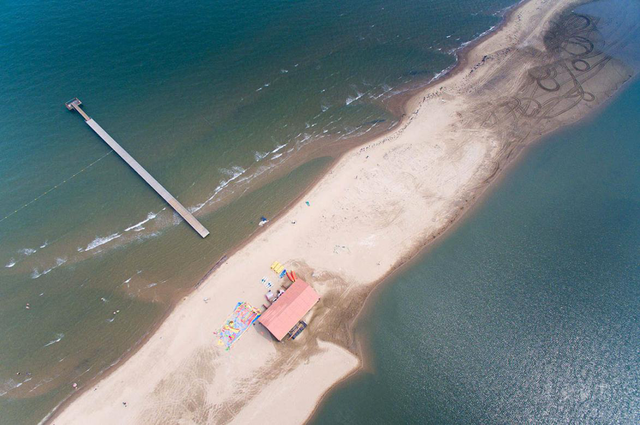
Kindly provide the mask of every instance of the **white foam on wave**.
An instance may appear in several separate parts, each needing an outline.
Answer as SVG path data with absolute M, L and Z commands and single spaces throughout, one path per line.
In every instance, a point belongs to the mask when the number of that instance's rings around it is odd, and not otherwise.
M 285 69 L 281 69 L 280 72 L 284 74 L 289 72 L 289 71 Z
M 0 382 L 0 397 L 1 397 L 8 393 L 12 390 L 21 386 L 23 382 L 18 382 L 11 378 L 8 379 L 2 382 Z
M 116 239 L 121 237 L 121 234 L 115 233 L 105 237 L 97 237 L 84 248 L 80 247 L 76 249 L 79 252 L 84 252 L 92 250 L 109 242 Z
M 56 261 L 55 265 L 48 269 L 44 269 L 41 273 L 38 268 L 34 268 L 32 271 L 31 277 L 32 279 L 36 279 L 42 276 L 47 274 L 53 270 L 61 266 L 67 262 L 67 258 L 57 258 Z
M 258 151 L 255 151 L 254 154 L 255 161 L 257 162 L 266 157 L 269 153 L 267 152 L 262 153 Z
M 35 249 L 28 248 L 24 248 L 24 249 L 19 250 L 19 254 L 20 253 L 26 256 L 29 256 L 38 251 Z
M 382 88 L 382 92 L 380 94 L 376 95 L 371 95 L 369 96 L 373 99 L 377 99 L 380 98 L 385 95 L 389 92 L 393 90 L 393 88 L 387 84 L 384 84 L 380 87 Z
M 133 230 L 137 232 L 143 230 L 145 230 L 144 229 L 143 225 L 151 220 L 155 219 L 157 217 L 157 213 L 149 212 L 147 215 L 146 219 L 145 219 L 138 223 L 125 229 L 125 233 L 126 232 Z
M 285 147 L 288 144 L 284 143 L 286 144 L 278 145 L 273 151 L 272 149 L 271 153 L 276 153 Z
M 134 238 L 129 240 L 127 243 L 134 242 L 141 242 L 146 240 L 152 238 L 156 237 L 160 235 L 160 232 L 156 231 L 153 232 L 144 234 L 143 233 L 137 234 Z M 174 213 L 174 216 L 178 216 L 177 213 Z
M 10 258 L 12 259 L 4 266 L 7 268 L 11 268 L 16 265 L 16 262 L 14 258 Z
M 477 40 L 482 38 L 486 35 L 494 31 L 497 27 L 497 25 L 490 26 L 490 28 L 474 37 L 472 39 L 462 43 L 457 47 L 454 48 L 447 52 L 449 54 L 455 55 L 455 62 L 444 70 L 435 75 L 428 83 L 430 83 L 440 78 L 445 75 L 454 68 L 457 64 L 459 60 L 457 53 L 459 51 Z
M 44 240 L 46 241 L 41 245 L 40 244 L 40 249 L 42 249 L 48 246 L 48 240 Z
M 237 176 L 242 174 L 247 170 L 239 166 L 233 166 L 229 169 L 230 168 L 223 168 L 219 169 L 220 172 L 229 176 L 232 178 L 236 177 L 237 179 Z
M 258 177 L 268 171 L 276 167 L 276 165 L 271 164 L 273 165 L 265 165 L 260 167 L 253 173 L 241 179 L 239 179 L 237 183 L 247 183 Z
M 457 59 L 456 58 L 456 62 L 443 70 L 434 75 L 428 82 L 429 83 L 436 81 L 441 78 L 447 74 L 455 67 L 457 63 Z
M 363 96 L 364 96 L 364 93 L 356 92 L 357 94 L 355 97 L 351 96 L 347 97 L 346 102 L 345 100 L 346 105 L 349 105 L 354 102 L 358 100 Z
M 29 391 L 30 393 L 33 392 L 39 388 L 39 387 L 52 381 L 55 378 L 46 378 L 42 380 L 34 385 Z
M 47 347 L 59 342 L 65 337 L 64 333 L 60 333 L 56 334 L 56 339 L 53 340 L 44 345 L 44 347 Z
M 492 32 L 497 26 L 498 25 L 493 25 L 487 30 L 481 33 L 475 37 L 473 39 L 463 43 L 460 46 L 457 50 L 461 49 L 461 48 L 465 47 L 476 40 L 483 37 L 488 34 Z
M 199 211 L 203 207 L 213 200 L 220 192 L 232 182 L 237 179 L 244 174 L 248 170 L 238 166 L 234 166 L 230 169 L 220 169 L 221 172 L 230 176 L 229 178 L 220 182 L 214 191 L 214 192 L 208 199 L 194 207 L 190 207 L 189 210 L 192 213 Z
M 284 154 L 280 153 L 275 155 L 271 158 L 273 159 L 276 159 L 282 156 Z
M 329 106 L 321 105 L 321 108 L 322 112 L 326 112 L 330 107 Z
M 297 143 L 300 145 L 304 144 L 307 140 L 312 139 L 310 138 L 314 136 L 313 135 L 308 133 L 302 133 L 302 139 L 300 139 Z

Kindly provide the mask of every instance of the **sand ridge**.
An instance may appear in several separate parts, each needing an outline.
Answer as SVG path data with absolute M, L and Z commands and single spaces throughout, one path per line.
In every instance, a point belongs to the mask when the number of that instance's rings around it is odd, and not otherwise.
M 57 424 L 115 423 L 148 424 L 175 423 L 187 424 L 260 423 L 296 424 L 306 421 L 321 397 L 333 384 L 358 369 L 360 363 L 349 327 L 374 285 L 452 225 L 524 147 L 542 135 L 580 119 L 612 95 L 633 73 L 628 67 L 603 53 L 604 43 L 594 18 L 561 12 L 578 3 L 571 0 L 530 0 L 518 6 L 500 29 L 475 45 L 455 73 L 418 94 L 406 105 L 407 115 L 395 131 L 346 153 L 304 198 L 310 203 L 299 202 L 243 248 L 229 258 L 174 310 L 153 336 L 133 356 L 95 386 L 87 389 L 50 422 Z M 216 345 L 214 333 L 239 300 L 263 305 L 265 289 L 260 280 L 263 275 L 279 283 L 269 266 L 275 259 L 294 269 L 321 294 L 322 299 L 308 318 L 309 327 L 298 340 L 277 344 L 260 325 L 248 330 L 228 353 Z

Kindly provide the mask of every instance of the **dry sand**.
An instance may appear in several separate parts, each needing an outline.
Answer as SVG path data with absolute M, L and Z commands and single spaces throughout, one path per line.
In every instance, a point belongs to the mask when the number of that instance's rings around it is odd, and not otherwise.
M 306 421 L 321 397 L 333 384 L 359 368 L 360 363 L 351 338 L 350 325 L 374 285 L 450 226 L 476 199 L 523 147 L 543 134 L 581 118 L 616 91 L 633 73 L 625 66 L 601 53 L 602 41 L 589 18 L 560 13 L 573 0 L 530 0 L 513 11 L 505 24 L 466 53 L 466 60 L 447 78 L 418 94 L 407 105 L 407 114 L 397 130 L 346 153 L 306 196 L 310 206 L 301 201 L 225 262 L 196 290 L 181 303 L 153 335 L 137 352 L 94 387 L 87 388 L 51 421 L 56 424 L 212 424 L 231 423 L 296 424 Z M 265 275 L 277 284 L 282 283 L 268 267 L 275 259 L 294 269 L 319 292 L 323 298 L 308 318 L 309 327 L 299 339 L 281 344 L 274 342 L 260 325 L 250 328 L 228 352 L 217 346 L 214 334 L 239 300 L 262 306 L 266 290 L 259 280 Z

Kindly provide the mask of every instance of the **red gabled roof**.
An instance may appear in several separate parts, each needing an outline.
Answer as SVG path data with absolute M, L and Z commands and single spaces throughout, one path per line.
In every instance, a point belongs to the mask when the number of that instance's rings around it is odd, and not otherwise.
M 317 303 L 320 298 L 318 294 L 305 282 L 298 278 L 257 320 L 266 327 L 278 340 L 282 340 L 298 321 Z

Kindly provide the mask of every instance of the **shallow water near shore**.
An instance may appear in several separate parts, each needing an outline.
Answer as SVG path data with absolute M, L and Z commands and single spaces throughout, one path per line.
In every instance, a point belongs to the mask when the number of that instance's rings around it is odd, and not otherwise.
M 385 109 L 384 102 L 408 87 L 423 84 L 455 63 L 452 51 L 500 22 L 496 11 L 515 2 L 508 0 L 402 2 L 398 1 L 296 2 L 177 2 L 143 5 L 118 2 L 62 2 L 48 3 L 24 2 L 4 6 L 0 12 L 0 38 L 4 50 L 0 58 L 0 147 L 0 340 L 0 424 L 35 423 L 73 392 L 72 382 L 82 387 L 133 348 L 224 254 L 255 232 L 261 215 L 271 218 L 328 168 L 333 159 L 326 154 L 305 154 L 307 147 L 388 129 L 399 119 Z M 76 95 L 91 115 L 210 229 L 212 235 L 202 240 L 175 215 L 87 128 L 80 117 L 62 105 Z
M 324 400 L 310 424 L 377 424 L 620 423 L 640 423 L 638 348 L 640 344 L 640 279 L 638 259 L 640 255 L 640 135 L 640 81 L 636 78 L 618 97 L 586 122 L 565 129 L 536 144 L 463 222 L 409 266 L 391 278 L 372 296 L 356 330 L 363 342 L 367 368 L 336 387 Z M 638 2 L 599 2 L 577 10 L 609 18 L 600 28 L 606 33 L 618 29 L 621 22 L 637 18 Z M 610 52 L 637 66 L 640 52 L 633 46 L 614 46 Z

